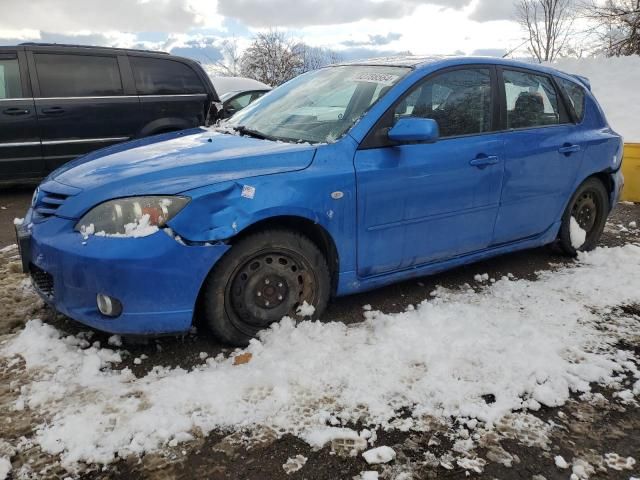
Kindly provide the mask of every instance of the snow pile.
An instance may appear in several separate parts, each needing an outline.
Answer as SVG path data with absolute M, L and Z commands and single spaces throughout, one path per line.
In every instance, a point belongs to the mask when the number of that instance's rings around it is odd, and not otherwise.
M 10 462 L 9 459 L 8 459 L 4 457 L 0 457 L 0 480 L 5 480 L 8 476 L 11 471 L 12 467 Z
M 391 447 L 385 446 L 381 446 L 376 448 L 371 449 L 361 454 L 368 464 L 375 464 L 386 463 L 390 462 L 396 458 L 396 453 Z
M 569 467 L 570 466 L 562 456 L 555 456 L 554 460 L 557 467 L 561 469 L 568 469 Z
M 361 473 L 360 480 L 378 480 L 379 476 L 377 471 L 365 471 Z
M 306 300 L 305 300 L 302 305 L 299 306 L 296 312 L 297 315 L 303 317 L 311 317 L 314 315 L 315 311 L 315 307 L 312 305 L 308 304 Z
M 0 346 L 0 356 L 8 357 L 14 368 L 23 368 L 12 357 L 23 356 L 28 372 L 22 381 L 20 402 L 46 419 L 37 429 L 35 441 L 48 453 L 60 454 L 63 465 L 71 469 L 80 461 L 109 463 L 118 455 L 138 454 L 177 443 L 220 427 L 238 429 L 264 425 L 281 433 L 289 432 L 319 446 L 336 437 L 339 427 L 356 422 L 388 428 L 428 429 L 432 418 L 472 417 L 491 425 L 516 409 L 561 405 L 568 399 L 571 391 L 588 392 L 590 382 L 617 385 L 633 363 L 632 353 L 615 350 L 619 340 L 637 334 L 637 322 L 610 307 L 640 303 L 637 275 L 640 267 L 640 246 L 628 245 L 580 255 L 577 267 L 542 273 L 538 281 L 510 280 L 507 276 L 479 292 L 438 289 L 431 300 L 397 315 L 368 311 L 362 324 L 325 323 L 284 319 L 246 349 L 252 361 L 234 366 L 234 358 L 213 357 L 191 371 L 155 366 L 146 376 L 136 379 L 129 369 L 115 370 L 110 367 L 122 361 L 120 352 L 93 345 L 83 336 L 65 336 L 53 327 L 33 319 L 21 333 Z M 412 412 L 409 418 L 398 418 L 398 411 Z M 640 380 L 637 368 L 633 373 Z
M 572 216 L 570 219 L 570 237 L 571 243 L 573 248 L 577 250 L 583 245 L 586 239 L 586 230 L 582 229 L 574 217 Z
M 627 56 L 629 57 L 599 58 L 565 58 L 555 61 L 551 66 L 568 73 L 581 75 L 589 79 L 595 96 L 602 107 L 612 128 L 624 137 L 625 142 L 640 142 L 640 124 L 638 120 L 640 116 L 640 71 L 640 56 Z
M 296 472 L 303 468 L 306 463 L 308 459 L 302 455 L 297 455 L 294 457 L 288 458 L 286 463 L 282 465 L 284 470 L 287 475 L 288 475 Z

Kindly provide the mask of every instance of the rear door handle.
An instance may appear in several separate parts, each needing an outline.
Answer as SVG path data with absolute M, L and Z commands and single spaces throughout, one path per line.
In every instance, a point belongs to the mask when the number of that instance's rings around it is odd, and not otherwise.
M 2 111 L 2 113 L 9 115 L 17 116 L 18 115 L 25 115 L 30 113 L 30 109 L 18 108 L 8 108 Z
M 63 108 L 59 107 L 53 107 L 49 108 L 45 108 L 41 110 L 43 114 L 55 115 L 64 113 L 65 111 Z
M 566 155 L 580 151 L 581 148 L 580 145 L 575 144 L 569 145 L 571 144 L 566 144 L 564 145 L 558 149 L 558 152 L 562 154 L 566 154 Z
M 480 168 L 483 168 L 490 165 L 497 164 L 499 160 L 498 156 L 492 155 L 487 156 L 483 155 L 484 156 L 479 156 L 469 162 L 470 165 Z

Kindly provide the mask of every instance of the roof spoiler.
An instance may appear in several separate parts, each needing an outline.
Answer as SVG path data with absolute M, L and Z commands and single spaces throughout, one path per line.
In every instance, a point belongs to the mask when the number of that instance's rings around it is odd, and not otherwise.
M 591 91 L 591 84 L 588 78 L 586 77 L 574 74 L 571 74 L 571 76 L 572 76 L 578 80 L 590 91 Z

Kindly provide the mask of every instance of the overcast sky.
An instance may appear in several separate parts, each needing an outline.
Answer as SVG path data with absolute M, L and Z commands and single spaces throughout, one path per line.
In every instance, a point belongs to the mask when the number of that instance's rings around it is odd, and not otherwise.
M 463 54 L 498 55 L 519 45 L 524 36 L 513 20 L 513 0 L 199 0 L 39 0 L 1 0 L 0 29 L 0 44 L 13 44 L 25 41 L 38 41 L 152 48 L 195 57 L 204 62 L 219 59 L 219 45 L 225 38 L 234 37 L 244 47 L 254 33 L 263 29 L 278 28 L 312 45 L 326 47 L 341 51 L 345 59 L 410 52 L 414 54 Z

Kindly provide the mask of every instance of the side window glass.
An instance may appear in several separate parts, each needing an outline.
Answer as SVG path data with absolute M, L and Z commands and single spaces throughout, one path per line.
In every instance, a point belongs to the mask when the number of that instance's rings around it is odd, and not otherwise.
M 571 81 L 560 78 L 557 79 L 560 85 L 564 90 L 572 105 L 577 117 L 579 123 L 584 119 L 584 113 L 585 95 L 584 88 Z
M 229 108 L 235 111 L 239 110 L 247 106 L 250 102 L 252 95 L 253 94 L 249 92 L 242 95 L 238 96 L 231 100 L 228 104 L 228 108 Z
M 447 72 L 428 79 L 412 90 L 397 106 L 394 112 L 394 122 L 401 117 L 411 116 L 434 119 L 438 124 L 441 138 L 448 137 L 484 133 L 492 130 L 492 97 L 490 68 L 471 68 Z
M 558 97 L 552 82 L 546 76 L 516 71 L 504 70 L 503 76 L 506 98 L 507 120 L 507 128 L 527 128 L 559 124 L 560 120 Z
M 17 58 L 5 59 L 0 58 L 0 99 L 18 98 L 22 98 L 22 87 L 20 77 L 19 66 Z
M 259 91 L 253 93 L 251 101 L 248 103 L 251 103 L 261 97 L 268 92 L 263 91 Z
M 73 97 L 112 96 L 123 95 L 123 90 L 120 72 L 116 57 L 112 56 L 99 56 L 64 54 L 44 54 L 36 53 L 34 56 L 39 84 L 41 97 Z
M 136 57 L 129 57 L 132 68 L 137 89 L 140 95 L 196 94 L 201 93 L 207 93 L 201 81 L 195 72 L 187 65 L 181 62 L 156 58 Z

